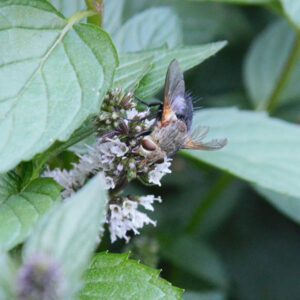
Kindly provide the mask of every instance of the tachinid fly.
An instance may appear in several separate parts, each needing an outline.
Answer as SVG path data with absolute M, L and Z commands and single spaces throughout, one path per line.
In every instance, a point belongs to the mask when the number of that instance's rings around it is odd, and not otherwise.
M 138 151 L 146 160 L 156 162 L 163 161 L 165 156 L 170 157 L 176 153 L 180 149 L 216 150 L 220 149 L 227 144 L 227 139 L 214 139 L 208 142 L 202 142 L 208 131 L 208 127 L 197 127 L 191 133 L 191 127 L 193 116 L 193 105 L 191 97 L 185 93 L 185 84 L 182 72 L 176 59 L 174 59 L 169 65 L 165 81 L 163 106 L 161 119 L 157 121 L 151 133 L 143 138 Z

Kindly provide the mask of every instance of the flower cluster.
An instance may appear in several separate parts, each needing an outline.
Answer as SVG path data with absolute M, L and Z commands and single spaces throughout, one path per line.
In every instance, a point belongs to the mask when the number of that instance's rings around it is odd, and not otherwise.
M 113 139 L 107 139 L 103 141 L 99 138 L 94 146 L 88 146 L 88 153 L 83 155 L 77 154 L 80 158 L 78 164 L 73 164 L 73 168 L 69 171 L 65 170 L 55 169 L 51 171 L 47 169 L 42 176 L 48 177 L 52 177 L 64 188 L 62 192 L 63 199 L 70 196 L 83 186 L 87 179 L 101 171 L 105 173 L 106 187 L 108 189 L 114 189 L 120 175 L 124 168 L 122 161 L 128 151 L 128 147 L 117 138 Z
M 64 287 L 62 273 L 61 268 L 49 257 L 39 254 L 37 254 L 26 262 L 19 271 L 17 280 L 18 296 L 19 300 L 27 299 L 38 300 L 45 300 L 60 299 L 63 293 Z
M 133 179 L 137 178 L 143 182 L 150 184 L 160 185 L 161 178 L 166 174 L 171 172 L 169 168 L 171 164 L 171 160 L 166 157 L 162 163 L 155 163 L 147 160 L 139 154 L 138 150 L 143 138 L 143 133 L 151 132 L 153 126 L 156 120 L 150 118 L 151 113 L 148 107 L 143 110 L 138 110 L 136 101 L 132 93 L 124 94 L 118 89 L 108 93 L 103 102 L 100 115 L 95 120 L 95 130 L 97 137 L 96 141 L 93 146 L 87 145 L 87 153 L 82 155 L 78 154 L 79 158 L 79 162 L 73 165 L 73 169 L 69 171 L 56 169 L 52 171 L 48 170 L 44 172 L 43 176 L 48 177 L 53 177 L 63 188 L 62 196 L 66 198 L 70 196 L 86 183 L 85 182 L 95 174 L 99 172 L 103 172 L 106 180 L 106 187 L 110 193 L 110 201 L 107 221 L 109 225 L 112 243 L 117 238 L 123 238 L 128 242 L 128 237 L 127 232 L 132 230 L 134 233 L 138 233 L 138 229 L 143 227 L 144 224 L 156 224 L 146 214 L 138 211 L 138 206 L 140 205 L 147 209 L 153 210 L 152 204 L 154 200 L 160 201 L 160 198 L 154 198 L 154 196 L 138 197 L 129 196 L 127 197 L 119 197 L 119 192 Z
M 143 228 L 144 224 L 151 224 L 155 226 L 156 222 L 149 218 L 145 213 L 138 211 L 138 205 L 142 205 L 145 209 L 153 211 L 154 210 L 152 204 L 155 201 L 161 202 L 161 197 L 154 197 L 152 194 L 147 196 L 137 197 L 138 196 L 132 197 L 128 196 L 118 198 L 116 202 L 121 204 L 109 204 L 109 215 L 108 219 L 109 227 L 111 234 L 111 241 L 114 242 L 118 238 L 123 238 L 127 241 L 129 241 L 129 237 L 127 236 L 127 232 L 132 230 L 135 234 L 139 234 L 138 228 Z

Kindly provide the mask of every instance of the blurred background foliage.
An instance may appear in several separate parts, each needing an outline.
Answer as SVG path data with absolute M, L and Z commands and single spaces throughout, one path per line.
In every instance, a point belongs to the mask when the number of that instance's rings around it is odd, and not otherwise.
M 132 251 L 132 257 L 146 264 L 163 270 L 162 276 L 177 286 L 185 288 L 184 299 L 217 300 L 292 300 L 299 299 L 300 289 L 300 229 L 295 221 L 299 216 L 295 210 L 294 220 L 287 217 L 276 209 L 276 198 L 281 195 L 273 195 L 273 206 L 265 201 L 264 195 L 268 198 L 268 191 L 255 189 L 251 185 L 214 168 L 188 158 L 184 154 L 176 156 L 173 162 L 173 173 L 165 177 L 161 188 L 146 187 L 134 181 L 124 193 L 162 195 L 163 204 L 157 204 L 153 219 L 157 220 L 157 227 L 148 226 L 127 245 L 120 241 L 112 245 L 105 234 L 100 250 L 115 252 Z M 140 12 L 151 7 L 168 7 L 174 11 L 182 26 L 182 32 L 178 34 L 178 39 L 169 43 L 195 45 L 222 40 L 228 40 L 227 47 L 194 69 L 185 73 L 186 87 L 197 100 L 197 107 L 235 107 L 252 110 L 257 108 L 266 109 L 264 102 L 274 90 L 276 79 L 272 81 L 284 63 L 295 38 L 293 30 L 278 13 L 279 5 L 269 6 L 266 1 L 251 1 L 255 2 L 266 2 L 264 6 L 241 6 L 210 1 L 151 0 L 120 0 L 120 10 L 113 13 L 122 15 L 122 24 Z M 276 117 L 297 123 L 300 121 L 298 63 L 282 93 L 276 109 L 272 107 L 269 111 Z M 65 152 L 52 164 L 67 168 L 74 159 L 72 152 Z M 289 211 L 290 217 L 294 207 L 292 199 L 284 199 L 291 204 Z M 69 16 L 72 12 L 63 7 L 57 7 Z M 268 82 L 259 76 L 267 73 Z M 171 30 L 179 30 L 175 22 Z M 81 8 L 82 2 L 78 1 L 76 9 Z M 59 6 L 62 1 L 51 1 Z

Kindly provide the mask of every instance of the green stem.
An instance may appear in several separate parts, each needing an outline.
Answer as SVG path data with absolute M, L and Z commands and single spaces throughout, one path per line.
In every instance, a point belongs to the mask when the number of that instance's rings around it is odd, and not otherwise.
M 232 180 L 232 176 L 227 173 L 223 173 L 215 183 L 214 185 L 206 195 L 203 200 L 198 206 L 195 212 L 192 216 L 189 223 L 186 228 L 186 233 L 190 234 L 194 233 L 197 227 L 197 226 L 202 219 L 205 214 L 212 205 L 217 197 L 219 196 Z
M 91 10 L 80 10 L 78 11 L 68 18 L 68 23 L 69 27 L 72 27 L 74 24 L 79 22 L 80 21 L 84 18 L 88 18 L 93 16 L 97 13 L 95 11 Z
M 280 97 L 288 81 L 293 70 L 299 54 L 300 48 L 300 33 L 298 32 L 295 39 L 294 43 L 288 58 L 279 78 L 278 82 L 272 93 L 267 101 L 261 104 L 258 108 L 260 110 L 266 110 L 270 113 L 272 113 L 275 108 Z
M 104 7 L 103 0 L 85 0 L 86 5 L 88 9 L 94 11 L 94 15 L 87 18 L 87 22 L 93 24 L 100 26 L 102 25 L 103 17 L 103 9 Z

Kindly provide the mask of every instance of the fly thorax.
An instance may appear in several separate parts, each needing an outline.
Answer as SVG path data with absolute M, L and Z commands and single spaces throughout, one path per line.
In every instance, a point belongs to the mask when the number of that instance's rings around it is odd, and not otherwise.
M 176 121 L 172 121 L 164 126 L 162 126 L 158 124 L 160 126 L 156 126 L 151 134 L 152 139 L 156 142 L 155 143 L 159 145 L 162 151 L 166 152 L 168 156 L 172 155 L 179 150 L 182 145 L 183 145 L 185 140 L 187 136 L 187 128 L 185 124 L 180 120 L 174 120 Z

